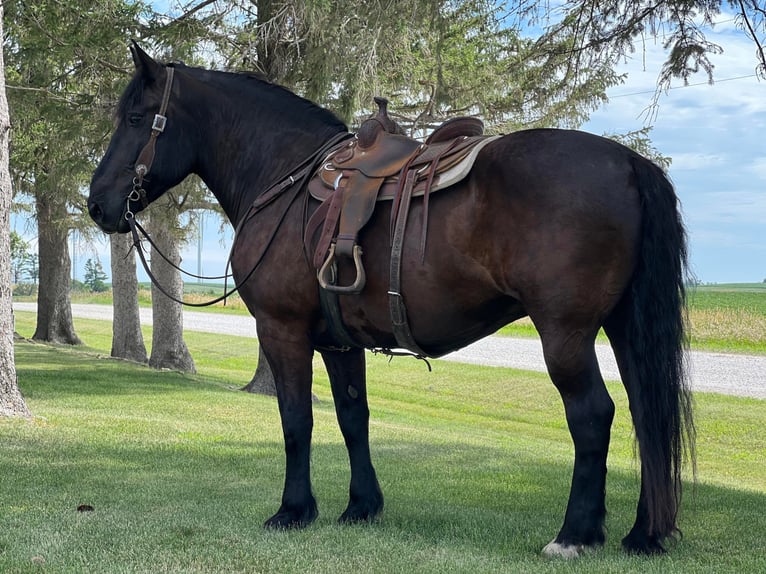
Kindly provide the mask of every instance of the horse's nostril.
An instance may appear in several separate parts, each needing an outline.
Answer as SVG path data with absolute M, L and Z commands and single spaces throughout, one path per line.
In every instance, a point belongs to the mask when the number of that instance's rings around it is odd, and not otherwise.
M 103 216 L 103 212 L 99 205 L 95 203 L 90 203 L 88 207 L 88 211 L 92 219 L 96 222 L 100 222 Z

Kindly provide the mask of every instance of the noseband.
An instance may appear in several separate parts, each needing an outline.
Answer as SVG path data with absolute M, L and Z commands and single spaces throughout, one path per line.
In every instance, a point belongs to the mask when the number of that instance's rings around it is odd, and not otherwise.
M 172 87 L 174 72 L 174 68 L 168 64 L 166 68 L 166 82 L 159 112 L 154 117 L 149 140 L 139 154 L 136 160 L 134 170 L 136 174 L 133 179 L 133 188 L 126 200 L 125 219 L 132 223 L 136 215 L 130 209 L 130 201 L 140 202 L 144 209 L 149 205 L 147 194 L 143 187 L 143 179 L 149 172 L 154 161 L 156 140 L 160 134 L 164 132 L 167 120 L 166 113 Z

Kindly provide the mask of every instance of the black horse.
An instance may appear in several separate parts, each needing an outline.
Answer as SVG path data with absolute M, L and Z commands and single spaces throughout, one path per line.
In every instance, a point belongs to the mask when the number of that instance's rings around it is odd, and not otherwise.
M 684 446 L 693 447 L 691 399 L 684 373 L 686 238 L 673 187 L 658 166 L 614 141 L 576 131 L 541 129 L 516 132 L 495 140 L 481 150 L 467 179 L 431 197 L 426 252 L 421 253 L 423 199 L 413 199 L 402 255 L 401 284 L 413 339 L 433 357 L 458 349 L 525 315 L 530 317 L 540 334 L 549 375 L 561 395 L 576 453 L 570 496 L 562 528 L 544 553 L 571 557 L 604 543 L 606 463 L 614 405 L 603 383 L 593 345 L 602 326 L 611 342 L 629 400 L 641 465 L 641 488 L 635 524 L 622 545 L 630 552 L 658 553 L 676 533 Z M 257 334 L 275 376 L 286 451 L 286 475 L 281 505 L 266 527 L 305 527 L 318 516 L 309 473 L 312 426 L 312 355 L 318 349 L 329 373 L 339 424 L 350 455 L 350 499 L 341 522 L 370 521 L 383 509 L 383 498 L 370 457 L 364 348 L 397 348 L 389 311 L 390 203 L 380 203 L 359 238 L 368 280 L 360 294 L 340 296 L 339 318 L 355 346 L 339 341 L 321 305 L 316 273 L 304 255 L 303 238 L 307 218 L 320 204 L 307 195 L 301 177 L 310 161 L 348 133 L 345 125 L 331 113 L 285 89 L 252 76 L 156 62 L 136 45 L 132 51 L 137 71 L 120 100 L 112 142 L 92 179 L 88 208 L 93 219 L 106 233 L 129 231 L 129 218 L 193 172 L 200 176 L 215 195 L 237 231 L 230 262 L 243 299 L 257 320 Z M 340 279 L 353 277 L 353 264 L 340 262 Z

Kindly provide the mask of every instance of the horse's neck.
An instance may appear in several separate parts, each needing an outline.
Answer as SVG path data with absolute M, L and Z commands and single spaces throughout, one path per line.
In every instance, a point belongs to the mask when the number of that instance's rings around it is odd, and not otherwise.
M 313 128 L 309 125 L 279 125 L 266 113 L 257 114 L 229 109 L 222 111 L 218 102 L 218 110 L 210 114 L 210 126 L 200 126 L 201 140 L 198 173 L 219 202 L 230 221 L 235 227 L 256 198 L 275 184 L 287 177 L 307 158 L 313 154 L 338 131 L 337 127 L 321 125 Z

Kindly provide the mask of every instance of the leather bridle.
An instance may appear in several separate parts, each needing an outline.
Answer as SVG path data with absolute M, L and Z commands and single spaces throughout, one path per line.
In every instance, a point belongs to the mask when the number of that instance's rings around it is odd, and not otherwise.
M 225 281 L 231 276 L 228 271 L 239 232 L 246 222 L 284 193 L 288 189 L 293 188 L 295 192 L 279 218 L 265 248 L 240 284 L 244 284 L 254 273 L 272 242 L 288 211 L 300 192 L 305 186 L 321 160 L 325 158 L 333 148 L 352 135 L 347 132 L 340 132 L 334 136 L 314 153 L 305 159 L 287 176 L 268 187 L 264 193 L 255 199 L 248 212 L 238 223 L 235 230 L 235 237 L 226 266 L 227 270 L 226 275 L 215 277 L 203 277 L 186 272 L 171 261 L 159 251 L 146 232 L 135 219 L 135 214 L 130 208 L 130 202 L 140 202 L 144 210 L 149 204 L 147 194 L 143 187 L 144 178 L 150 171 L 154 160 L 156 140 L 165 129 L 167 121 L 166 114 L 173 83 L 174 69 L 172 65 L 166 65 L 166 82 L 159 112 L 155 115 L 149 140 L 138 155 L 135 163 L 132 192 L 127 196 L 124 217 L 129 225 L 135 247 L 144 268 L 152 283 L 166 296 L 176 302 L 187 306 L 198 307 L 208 306 L 223 300 L 239 290 L 239 285 L 229 290 Z M 190 303 L 174 297 L 158 282 L 146 260 L 141 243 L 139 232 L 149 241 L 152 246 L 166 262 L 180 272 L 198 279 L 224 279 L 224 294 L 210 301 L 199 303 Z
M 149 140 L 142 149 L 135 162 L 132 192 L 127 196 L 124 217 L 130 224 L 134 220 L 135 214 L 130 208 L 131 201 L 140 202 L 144 210 L 149 204 L 147 194 L 143 186 L 143 180 L 151 169 L 154 160 L 156 140 L 165 129 L 167 121 L 166 113 L 173 84 L 174 68 L 171 64 L 165 67 L 167 73 L 164 91 L 159 111 L 154 117 Z

